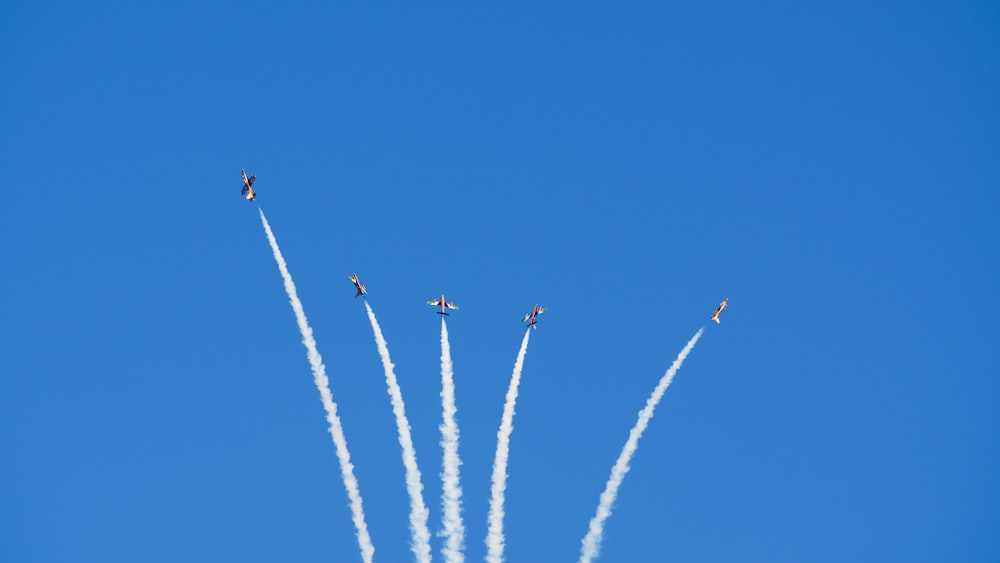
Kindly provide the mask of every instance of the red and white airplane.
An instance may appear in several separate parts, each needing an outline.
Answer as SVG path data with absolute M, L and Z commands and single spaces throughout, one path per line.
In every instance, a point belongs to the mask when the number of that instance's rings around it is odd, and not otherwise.
M 712 315 L 711 320 L 714 320 L 718 324 L 720 323 L 719 314 L 727 307 L 728 301 L 728 297 L 721 302 L 721 303 Z
M 255 180 L 255 175 L 251 175 L 248 177 L 244 168 L 242 171 L 243 181 L 244 183 L 241 194 L 248 200 L 252 201 L 256 199 L 256 195 L 255 191 L 252 186 Z
M 446 312 L 446 308 L 454 310 L 458 310 L 460 308 L 458 306 L 451 302 L 446 301 L 444 295 L 442 294 L 439 300 L 431 300 L 427 301 L 427 304 L 433 306 L 440 306 L 441 311 L 438 311 L 438 314 L 443 315 L 450 315 Z
M 357 290 L 355 298 L 362 296 L 366 294 L 366 290 L 365 285 L 361 283 L 355 273 L 350 276 L 349 278 L 354 284 Z
M 532 329 L 537 329 L 536 320 L 537 316 L 547 311 L 547 308 L 539 308 L 538 304 L 536 304 L 531 312 L 525 315 L 521 322 L 527 321 Z

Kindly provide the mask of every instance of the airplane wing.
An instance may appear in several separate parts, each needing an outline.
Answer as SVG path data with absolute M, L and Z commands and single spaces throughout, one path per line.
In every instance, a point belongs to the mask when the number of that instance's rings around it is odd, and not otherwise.
M 254 182 L 256 177 L 255 174 L 253 175 L 251 175 L 248 180 L 249 185 L 252 186 Z
M 547 310 L 547 308 L 541 308 L 540 310 L 539 308 L 538 314 L 541 314 L 546 312 Z
M 440 301 L 438 300 L 430 300 L 426 302 L 427 304 L 432 306 L 436 306 L 440 305 Z
M 459 307 L 456 305 L 452 303 L 446 303 L 446 306 L 450 309 L 455 310 L 459 310 Z
M 529 313 L 524 316 L 521 322 L 523 322 L 528 321 L 531 316 L 531 313 Z

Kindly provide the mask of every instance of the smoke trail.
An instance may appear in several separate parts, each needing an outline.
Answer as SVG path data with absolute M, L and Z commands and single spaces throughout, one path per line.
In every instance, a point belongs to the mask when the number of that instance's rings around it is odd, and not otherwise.
M 400 445 L 402 446 L 402 455 L 406 473 L 406 484 L 411 503 L 410 516 L 410 528 L 413 540 L 411 549 L 417 560 L 422 563 L 427 563 L 431 560 L 430 551 L 430 534 L 427 526 L 428 510 L 423 499 L 421 477 L 410 432 L 410 426 L 406 417 L 404 404 L 400 388 L 396 379 L 386 342 L 370 305 L 365 301 L 367 312 L 374 334 L 386 377 L 388 390 L 396 420 Z
M 320 393 L 322 403 L 326 411 L 329 430 L 336 448 L 336 453 L 340 463 L 343 481 L 349 497 L 351 510 L 363 561 L 367 563 L 372 563 L 374 548 L 366 525 L 358 483 L 354 475 L 345 436 L 329 386 L 329 380 L 301 302 L 298 298 L 296 288 L 272 231 L 262 210 L 259 211 L 264 229 L 283 279 L 286 292 L 296 317 L 303 343 L 307 347 L 308 358 L 314 377 L 314 382 Z
M 503 559 L 504 544 L 505 540 L 503 530 L 504 508 L 504 497 L 507 475 L 506 471 L 509 452 L 509 445 L 510 435 L 513 429 L 512 423 L 522 368 L 531 331 L 529 327 L 525 333 L 514 367 L 511 380 L 507 394 L 501 424 L 498 433 L 498 441 L 493 468 L 492 477 L 490 508 L 488 518 L 488 531 L 486 542 L 488 549 L 486 560 L 492 563 L 501 563 Z
M 459 438 L 459 430 L 455 417 L 456 411 L 453 371 L 446 321 L 442 315 L 441 340 L 441 351 L 442 399 L 443 421 L 440 427 L 442 438 L 441 445 L 443 449 L 442 477 L 443 485 L 443 534 L 447 540 L 442 552 L 447 563 L 462 563 L 464 559 L 464 527 L 461 516 L 461 502 L 462 492 L 459 476 L 459 469 L 461 462 L 458 452 Z
M 588 532 L 582 541 L 580 563 L 590 563 L 599 552 L 604 523 L 611 513 L 611 506 L 616 498 L 618 489 L 630 468 L 629 463 L 637 449 L 639 439 L 648 425 L 656 407 L 676 373 L 703 333 L 702 327 L 685 346 L 669 368 L 647 400 L 646 405 L 639 413 L 637 422 L 630 432 L 629 437 L 616 462 L 612 469 L 610 477 L 603 492 L 595 515 L 590 522 Z

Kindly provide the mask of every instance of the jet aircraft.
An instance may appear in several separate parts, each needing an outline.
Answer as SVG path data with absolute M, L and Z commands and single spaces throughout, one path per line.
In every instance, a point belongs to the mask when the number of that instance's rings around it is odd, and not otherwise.
M 720 324 L 719 314 L 727 307 L 728 301 L 728 297 L 721 302 L 721 303 L 712 315 L 711 320 L 714 320 L 718 324 Z
M 252 186 L 255 180 L 255 175 L 251 175 L 248 177 L 244 168 L 242 171 L 243 180 L 244 184 L 241 193 L 246 199 L 251 201 L 256 199 L 256 195 L 255 191 Z
M 536 318 L 539 315 L 547 311 L 547 308 L 539 308 L 538 304 L 536 304 L 531 312 L 525 315 L 521 322 L 527 321 L 532 329 L 537 329 Z
M 444 295 L 442 294 L 439 300 L 431 300 L 427 301 L 427 304 L 433 306 L 439 306 L 440 310 L 437 314 L 444 315 L 450 315 L 446 312 L 446 308 L 454 310 L 458 310 L 460 308 L 453 303 L 446 301 Z
M 365 295 L 367 291 L 365 285 L 361 283 L 355 273 L 350 276 L 349 278 L 354 284 L 357 290 L 355 298 Z

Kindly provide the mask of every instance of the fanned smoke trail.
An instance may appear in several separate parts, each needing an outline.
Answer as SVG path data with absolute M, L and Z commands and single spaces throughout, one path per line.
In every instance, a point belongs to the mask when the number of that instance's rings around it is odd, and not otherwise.
M 488 531 L 486 542 L 488 549 L 486 560 L 492 563 L 502 563 L 505 540 L 503 530 L 505 491 L 507 476 L 506 470 L 509 453 L 509 445 L 510 437 L 513 427 L 512 423 L 522 369 L 531 331 L 530 327 L 526 331 L 518 354 L 515 363 L 505 403 L 501 425 L 498 432 L 498 441 L 491 481 L 491 495 L 488 519 Z
M 442 403 L 443 419 L 440 429 L 442 436 L 441 444 L 443 451 L 442 476 L 443 486 L 443 534 L 446 538 L 443 553 L 445 561 L 449 563 L 462 563 L 464 559 L 463 549 L 465 531 L 461 515 L 462 505 L 462 492 L 459 475 L 461 462 L 458 451 L 459 441 L 459 430 L 455 417 L 457 410 L 455 403 L 455 392 L 452 363 L 446 323 L 442 315 L 441 332 L 441 347 Z
M 365 304 L 383 366 L 393 410 L 395 416 L 405 469 L 407 490 L 411 500 L 410 527 L 413 541 L 411 549 L 419 563 L 427 563 L 431 560 L 430 549 L 430 535 L 427 524 L 428 510 L 423 500 L 421 477 L 406 415 L 401 391 L 395 376 L 387 345 L 372 309 L 366 300 Z
M 590 522 L 588 531 L 582 542 L 580 563 L 590 563 L 599 552 L 605 520 L 611 515 L 611 507 L 616 498 L 618 490 L 624 478 L 630 469 L 629 463 L 637 448 L 638 442 L 652 417 L 655 409 L 674 376 L 703 333 L 702 327 L 684 347 L 647 400 L 646 405 L 639 413 L 637 422 L 630 432 L 628 439 L 611 471 L 611 475 L 601 496 L 596 513 Z
M 307 349 L 309 362 L 314 376 L 314 382 L 320 393 L 322 403 L 326 411 L 329 430 L 335 446 L 341 469 L 343 481 L 350 501 L 350 506 L 363 561 L 367 563 L 371 563 L 375 551 L 366 525 L 358 483 L 354 475 L 346 440 L 337 411 L 337 405 L 333 400 L 323 362 L 317 348 L 301 302 L 298 298 L 296 288 L 272 231 L 262 210 L 260 210 L 261 220 L 276 261 L 284 281 L 284 286 L 297 320 L 303 343 Z

